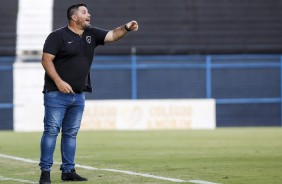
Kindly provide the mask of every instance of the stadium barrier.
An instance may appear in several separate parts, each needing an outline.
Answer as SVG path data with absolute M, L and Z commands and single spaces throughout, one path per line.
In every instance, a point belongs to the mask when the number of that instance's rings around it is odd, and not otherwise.
M 282 103 L 281 99 L 282 93 L 282 55 L 219 55 L 197 56 L 139 56 L 133 55 L 131 56 L 96 56 L 92 70 L 99 71 L 107 71 L 126 70 L 131 72 L 131 95 L 129 99 L 136 99 L 140 100 L 145 99 L 143 95 L 140 99 L 140 89 L 138 80 L 142 80 L 142 77 L 138 76 L 139 72 L 143 70 L 149 70 L 153 71 L 162 70 L 184 70 L 199 69 L 204 72 L 202 77 L 205 77 L 205 88 L 200 88 L 206 92 L 200 98 L 202 99 L 215 99 L 217 108 L 216 119 L 220 119 L 220 114 L 217 109 L 222 105 L 232 105 L 236 104 L 240 105 L 251 104 L 257 105 L 266 104 L 273 104 L 280 107 L 279 114 L 274 114 L 274 118 L 279 119 L 278 124 L 276 121 L 275 126 L 282 126 Z M 39 107 L 43 108 L 42 101 L 42 92 L 43 78 L 44 70 L 39 62 L 39 58 L 35 59 L 31 62 L 21 61 L 18 57 L 18 60 L 13 66 L 5 64 L 5 61 L 17 60 L 13 57 L 0 57 L 0 75 L 2 75 L 1 86 L 5 86 L 0 94 L 0 108 L 1 114 L 0 118 L 1 124 L 0 129 L 5 129 L 24 130 L 35 116 L 42 116 L 36 120 L 36 125 L 29 126 L 37 130 L 42 126 L 43 111 Z M 266 79 L 270 73 L 275 73 L 270 81 L 253 81 L 253 83 L 258 83 L 263 82 L 266 84 L 271 83 L 271 91 L 267 90 L 262 94 L 244 97 L 239 97 L 233 95 L 232 98 L 221 98 L 220 95 L 214 94 L 216 90 L 214 86 L 216 82 L 213 78 L 217 71 L 234 70 L 232 69 L 250 71 L 248 70 L 271 71 L 266 74 Z M 5 75 L 10 72 L 13 72 L 13 89 L 10 89 L 8 85 L 12 81 L 7 81 Z M 13 98 L 11 102 L 7 101 L 7 94 L 13 93 Z M 5 116 L 12 111 L 13 117 Z M 179 97 L 181 99 L 189 99 L 194 97 L 188 96 L 188 98 Z M 269 126 L 267 120 L 263 126 Z M 252 91 L 252 88 L 245 91 Z M 223 95 L 228 96 L 229 92 Z M 268 97 L 264 94 L 270 94 Z M 245 81 L 238 81 L 242 83 Z M 197 78 L 192 80 L 198 80 Z M 199 98 L 197 95 L 195 98 Z
M 170 129 L 213 129 L 216 127 L 215 110 L 215 99 L 199 99 L 195 100 L 183 99 L 179 100 L 105 100 L 101 101 L 93 100 L 87 101 L 81 128 L 84 130 L 145 130 Z

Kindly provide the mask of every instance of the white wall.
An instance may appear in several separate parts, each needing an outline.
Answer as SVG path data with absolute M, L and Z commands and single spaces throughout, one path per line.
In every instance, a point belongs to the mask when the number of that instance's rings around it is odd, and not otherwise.
M 44 113 L 43 102 L 43 95 L 42 93 L 44 81 L 44 70 L 41 63 L 26 63 L 18 61 L 19 62 L 15 62 L 13 71 L 14 85 L 14 113 L 13 111 L 14 119 L 14 131 L 34 131 L 43 130 L 43 117 Z
M 19 0 L 18 16 L 17 21 L 17 41 L 16 52 L 18 56 L 31 53 L 41 53 L 43 46 L 45 40 L 47 36 L 52 30 L 52 26 L 53 0 L 44 0 L 40 1 L 36 0 Z
M 40 60 L 40 58 L 45 40 L 52 30 L 53 0 L 45 0 L 41 1 L 35 0 L 19 0 L 17 24 L 17 41 L 16 46 L 17 60 L 14 64 L 13 74 L 14 86 L 14 131 L 24 131 L 43 130 L 43 97 L 41 92 L 43 88 L 44 78 L 44 71 L 40 63 L 35 63 L 23 62 L 22 60 L 27 58 L 31 59 Z M 36 58 L 29 58 L 34 57 Z
M 216 128 L 216 120 L 215 99 L 180 99 L 176 100 L 164 99 L 162 100 L 91 100 L 87 101 L 81 127 L 82 130 L 147 130 L 170 129 L 212 129 Z

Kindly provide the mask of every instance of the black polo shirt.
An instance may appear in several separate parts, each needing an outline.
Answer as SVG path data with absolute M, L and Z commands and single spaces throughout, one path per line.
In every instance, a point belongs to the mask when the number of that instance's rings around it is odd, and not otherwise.
M 103 45 L 105 37 L 108 31 L 97 28 L 92 27 L 86 29 L 81 37 L 77 34 L 72 31 L 67 26 L 54 31 L 47 38 L 44 45 L 43 52 L 51 54 L 55 56 L 53 63 L 57 72 L 61 78 L 71 86 L 74 91 L 78 93 L 86 91 L 88 92 L 92 92 L 90 77 L 90 71 L 95 51 L 95 48 L 99 45 Z M 44 90 L 53 91 L 57 91 L 58 89 L 53 80 L 45 73 L 45 79 Z

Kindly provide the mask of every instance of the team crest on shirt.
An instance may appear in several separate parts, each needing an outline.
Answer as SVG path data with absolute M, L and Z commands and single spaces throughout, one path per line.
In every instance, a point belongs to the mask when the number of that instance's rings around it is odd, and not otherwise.
M 90 45 L 91 41 L 91 36 L 86 36 L 86 40 Z

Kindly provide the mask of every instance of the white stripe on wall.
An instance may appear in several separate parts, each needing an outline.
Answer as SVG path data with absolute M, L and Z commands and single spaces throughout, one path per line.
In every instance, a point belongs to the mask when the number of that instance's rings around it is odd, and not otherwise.
M 17 39 L 16 52 L 18 56 L 22 55 L 26 53 L 38 52 L 40 53 L 47 35 L 52 31 L 52 24 L 53 4 L 53 0 L 46 0 L 42 1 L 34 0 L 19 0 L 19 4 L 17 22 Z

